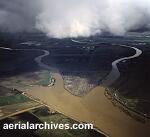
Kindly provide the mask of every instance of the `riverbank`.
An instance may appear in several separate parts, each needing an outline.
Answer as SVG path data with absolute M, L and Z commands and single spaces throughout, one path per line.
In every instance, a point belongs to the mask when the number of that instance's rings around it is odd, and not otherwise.
M 140 50 L 137 48 L 124 45 L 119 45 L 122 47 L 123 47 L 135 50 L 135 54 L 134 54 L 131 56 L 120 58 L 112 62 L 112 69 L 108 76 L 106 77 L 104 81 L 102 81 L 102 85 L 108 87 L 106 86 L 110 86 L 117 81 L 120 76 L 120 72 L 118 68 L 118 64 L 121 62 L 130 60 L 131 59 L 137 58 L 138 57 L 142 54 L 142 50 Z
M 50 88 L 46 87 L 42 87 L 36 86 L 31 88 L 28 92 L 30 94 L 35 97 L 39 98 L 40 100 L 45 102 L 47 104 L 53 109 L 75 119 L 89 123 L 92 123 L 101 130 L 108 134 L 111 137 L 137 137 L 146 136 L 150 135 L 149 126 L 150 128 L 150 122 L 148 121 L 144 124 L 137 121 L 133 119 L 120 110 L 116 107 L 114 107 L 112 103 L 106 98 L 104 94 L 105 90 L 104 88 L 99 86 L 94 89 L 86 96 L 81 98 L 82 97 L 77 97 L 70 94 L 64 89 L 63 80 L 60 74 L 56 73 L 54 74 L 53 74 L 56 80 L 56 84 L 54 86 Z
M 93 89 L 89 94 L 84 97 L 77 97 L 70 94 L 69 93 L 69 92 L 64 89 L 64 86 L 62 76 L 58 73 L 54 73 L 53 75 L 56 80 L 55 86 L 51 87 L 44 87 L 37 85 L 32 87 L 32 85 L 27 92 L 33 96 L 38 98 L 42 101 L 46 102 L 51 108 L 59 112 L 64 114 L 69 117 L 71 117 L 74 119 L 78 119 L 79 121 L 83 121 L 88 123 L 92 123 L 101 130 L 106 133 L 111 137 L 137 137 L 146 136 L 150 135 L 150 133 L 149 129 L 150 125 L 149 121 L 148 121 L 144 124 L 137 121 L 133 119 L 120 110 L 116 107 L 106 98 L 104 94 L 105 92 L 105 88 L 99 86 Z M 43 56 L 42 54 L 41 57 Z M 12 87 L 12 82 L 11 85 Z

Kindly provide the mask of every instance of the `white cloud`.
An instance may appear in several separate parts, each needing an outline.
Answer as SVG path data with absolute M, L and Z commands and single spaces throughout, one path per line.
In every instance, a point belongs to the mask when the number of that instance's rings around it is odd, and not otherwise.
M 106 31 L 116 35 L 122 35 L 128 31 L 132 29 L 137 29 L 144 26 L 148 26 L 150 23 L 150 0 L 90 0 L 12 0 L 14 1 L 8 0 L 1 0 L 0 5 L 0 28 L 4 30 L 8 30 L 12 32 L 17 31 L 31 30 L 35 28 L 49 35 L 47 36 L 60 38 L 69 37 L 88 36 L 93 35 Z

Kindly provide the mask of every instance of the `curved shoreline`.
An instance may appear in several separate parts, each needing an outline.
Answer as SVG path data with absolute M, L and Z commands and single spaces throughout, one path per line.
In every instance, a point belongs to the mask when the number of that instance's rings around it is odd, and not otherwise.
M 111 71 L 105 79 L 105 80 L 102 81 L 102 85 L 105 86 L 109 86 L 113 84 L 117 79 L 118 81 L 118 79 L 120 76 L 120 72 L 117 65 L 121 62 L 124 61 L 135 58 L 139 57 L 142 53 L 142 51 L 137 48 L 124 45 L 120 45 L 121 47 L 125 47 L 130 48 L 135 50 L 137 52 L 133 55 L 128 57 L 124 57 L 116 60 L 112 62 L 112 70 Z
M 47 70 L 52 70 L 52 68 L 51 67 L 47 65 L 42 62 L 42 58 L 46 57 L 46 56 L 50 55 L 50 52 L 47 50 L 33 49 L 15 49 L 4 47 L 0 47 L 0 49 L 2 49 L 12 51 L 14 50 L 19 51 L 41 51 L 45 53 L 34 58 L 34 60 L 38 65 L 38 66 Z
M 49 51 L 45 50 L 39 50 L 44 52 L 44 54 L 37 56 L 34 60 L 38 65 L 38 66 L 47 70 L 51 70 L 51 67 L 50 67 L 42 62 L 42 58 L 43 58 L 49 55 L 50 54 Z M 0 47 L 0 49 L 9 50 L 13 51 L 14 50 L 33 50 L 37 51 L 39 49 L 13 49 L 5 47 Z M 99 128 L 95 127 L 92 129 L 100 134 L 105 135 L 103 136 L 109 137 L 106 133 L 100 130 Z M 57 112 L 67 116 L 68 117 L 69 117 L 74 120 L 79 122 L 80 123 L 85 123 L 81 121 L 80 120 L 75 118 L 71 116 L 69 116 L 66 114 L 60 111 L 59 111 L 56 109 Z
M 82 98 L 78 97 L 76 97 L 68 93 L 63 87 L 63 81 L 62 77 L 59 73 L 55 73 L 56 83 L 53 87 L 49 88 L 50 87 L 41 87 L 37 86 L 33 87 L 29 90 L 26 92 L 28 93 L 34 97 L 38 98 L 52 108 L 57 111 L 69 117 L 71 117 L 78 120 L 79 121 L 83 121 L 88 123 L 92 123 L 97 127 L 103 131 L 103 133 L 107 133 L 109 135 L 107 136 L 116 137 L 121 137 L 119 136 L 126 137 L 139 137 L 149 135 L 149 123 L 145 123 L 145 125 L 142 124 L 132 119 L 128 116 L 120 111 L 118 108 L 114 107 L 112 103 L 104 96 L 105 89 L 103 87 L 99 86 L 95 88 L 86 96 Z M 134 132 L 136 128 L 137 132 Z
M 112 62 L 112 69 L 110 73 L 106 76 L 105 80 L 102 80 L 102 85 L 105 86 L 109 86 L 113 84 L 120 76 L 120 72 L 117 65 L 121 62 L 124 61 L 138 57 L 142 54 L 142 51 L 137 48 L 124 45 L 120 45 L 120 47 L 124 47 L 132 49 L 133 49 L 137 52 L 134 55 L 127 57 L 120 58 Z M 54 70 L 54 72 L 58 72 L 52 68 L 51 67 L 47 65 L 42 62 L 42 58 L 46 57 L 46 56 L 50 55 L 50 52 L 47 50 L 31 49 L 15 49 L 4 47 L 0 47 L 0 49 L 11 50 L 11 51 L 14 50 L 31 50 L 31 51 L 33 50 L 38 51 L 36 50 L 42 51 L 45 53 L 35 58 L 34 60 L 38 65 L 38 66 L 47 70 Z M 72 42 L 78 43 L 82 44 L 80 43 L 89 43 L 87 42 L 82 42 L 71 39 Z
M 38 66 L 47 70 L 48 70 L 52 69 L 47 65 L 42 62 L 42 58 L 43 58 L 49 55 L 51 53 L 49 51 L 45 50 L 40 50 L 44 52 L 45 53 L 41 55 L 36 57 L 34 60 L 38 65 Z
M 117 65 L 121 62 L 124 61 L 138 57 L 142 54 L 142 51 L 141 50 L 137 48 L 124 45 L 119 45 L 117 46 L 129 48 L 132 49 L 134 49 L 136 52 L 134 55 L 127 57 L 120 58 L 112 62 L 112 69 L 110 73 L 106 76 L 105 80 L 102 80 L 102 86 L 106 86 L 104 87 L 112 85 L 120 76 L 120 72 Z M 81 41 L 71 39 L 71 41 L 77 43 L 81 44 L 85 43 L 85 44 L 90 42 L 79 42 Z

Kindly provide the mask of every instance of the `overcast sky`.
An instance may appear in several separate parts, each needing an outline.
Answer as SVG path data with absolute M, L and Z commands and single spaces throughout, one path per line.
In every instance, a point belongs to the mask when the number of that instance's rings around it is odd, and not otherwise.
M 143 27 L 143 26 L 148 27 L 150 23 L 150 0 L 0 0 L 0 30 L 3 31 L 17 32 L 24 31 L 31 31 L 35 29 L 39 30 L 47 34 L 47 36 L 60 38 L 69 37 L 88 36 L 93 35 L 106 31 L 116 35 L 124 35 L 128 31 L 132 29 L 137 29 Z

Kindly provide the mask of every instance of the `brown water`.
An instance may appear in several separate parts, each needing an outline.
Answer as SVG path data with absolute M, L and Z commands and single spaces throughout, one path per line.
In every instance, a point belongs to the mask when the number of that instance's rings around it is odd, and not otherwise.
M 66 115 L 75 119 L 89 123 L 92 123 L 101 130 L 105 133 L 111 137 L 149 137 L 150 135 L 150 121 L 146 121 L 146 123 L 141 123 L 135 120 L 127 115 L 123 112 L 122 112 L 116 107 L 105 97 L 104 92 L 104 88 L 99 86 L 92 90 L 89 94 L 84 97 L 77 97 L 72 95 L 67 91 L 64 88 L 63 80 L 60 74 L 56 73 L 54 75 L 55 79 L 56 77 L 56 82 L 55 86 L 51 87 L 46 87 L 36 86 L 31 88 L 28 92 L 29 93 L 35 97 L 36 97 L 47 103 L 50 107 Z

